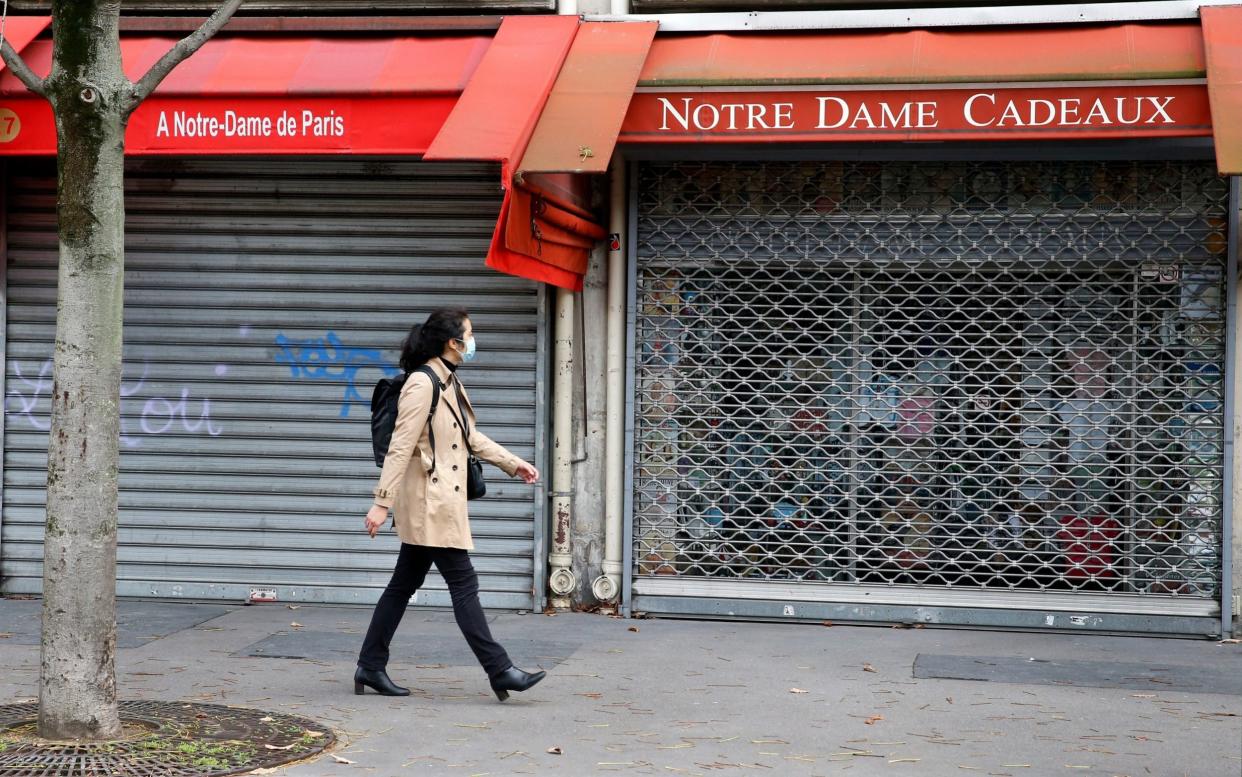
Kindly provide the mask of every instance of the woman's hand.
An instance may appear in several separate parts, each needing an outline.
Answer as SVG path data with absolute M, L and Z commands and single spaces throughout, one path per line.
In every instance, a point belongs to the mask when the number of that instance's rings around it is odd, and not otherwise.
M 540 478 L 540 472 L 532 465 L 523 461 L 516 469 L 515 475 L 523 480 L 527 484 L 532 485 L 538 482 Z
M 379 505 L 373 505 L 365 519 L 365 526 L 371 538 L 375 537 L 379 529 L 382 528 L 388 517 L 389 509 Z

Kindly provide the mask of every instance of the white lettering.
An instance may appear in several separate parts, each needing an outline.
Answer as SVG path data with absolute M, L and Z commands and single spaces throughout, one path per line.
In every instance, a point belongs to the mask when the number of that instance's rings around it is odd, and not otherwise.
M 661 131 L 668 131 L 670 128 L 668 123 L 670 112 L 675 122 L 680 123 L 682 130 L 689 130 L 689 121 L 691 98 L 682 98 L 684 113 L 679 114 L 671 101 L 666 98 L 659 98 L 663 108 L 662 117 Z
M 1018 112 L 1015 102 L 1011 101 L 1006 104 L 1001 117 L 996 126 L 1000 127 L 1007 126 L 1007 121 L 1014 126 L 1022 126 L 1023 122 Z
M 1102 101 L 1098 98 L 1093 102 L 1090 110 L 1083 123 L 1087 125 L 1092 124 L 1093 120 L 1098 116 L 1100 124 L 1111 124 L 1111 119 L 1104 106 Z
M 865 121 L 868 129 L 876 129 L 877 127 L 866 104 L 862 103 L 855 112 L 854 118 L 850 125 L 851 128 L 857 128 L 861 122 Z
M 269 137 L 272 133 L 272 123 L 270 118 L 255 116 L 241 116 L 232 110 L 228 110 L 225 115 L 224 126 L 224 134 L 228 137 Z
M 1137 124 L 1142 119 L 1142 106 L 1140 101 L 1132 101 L 1124 97 L 1118 97 L 1116 100 L 1116 118 L 1119 123 L 1129 125 Z M 1135 111 L 1132 119 L 1127 119 L 1125 111 L 1125 106 L 1128 102 L 1134 105 Z
M 910 128 L 910 116 L 912 104 L 908 102 L 904 103 L 901 110 L 895 113 L 889 103 L 885 102 L 881 104 L 881 125 L 897 128 Z
M 841 127 L 848 121 L 849 115 L 849 106 L 844 100 L 838 97 L 818 97 L 819 110 L 818 111 L 819 119 L 817 129 L 837 129 Z M 835 104 L 840 112 L 840 117 L 834 124 L 829 124 L 826 119 L 827 105 L 830 102 Z
M 936 112 L 938 105 L 934 102 L 927 101 L 918 103 L 918 128 L 928 129 L 938 127 L 938 120 L 936 116 Z
M 1034 99 L 1029 102 L 1030 107 L 1029 126 L 1046 126 L 1056 121 L 1057 117 L 1056 107 L 1050 100 L 1042 99 Z M 1039 109 L 1042 107 L 1046 109 L 1046 115 L 1041 119 L 1039 115 Z
M 975 127 L 988 127 L 995 123 L 995 118 L 985 122 L 976 120 L 974 112 L 974 103 L 978 100 L 985 100 L 990 102 L 994 108 L 996 101 L 995 95 L 991 94 L 980 93 L 971 96 L 966 102 L 964 111 L 966 120 L 969 124 Z
M 775 129 L 794 129 L 793 116 L 792 117 L 793 103 L 778 103 L 773 106 L 774 110 Z
M 716 106 L 709 104 L 701 104 L 694 109 L 693 116 L 693 120 L 696 128 L 702 131 L 709 131 L 716 128 L 720 121 L 720 111 Z M 706 111 L 709 121 L 704 121 L 703 117 Z
M 1079 117 L 1081 103 L 1081 99 L 1075 98 L 1063 98 L 1059 100 L 1061 121 L 1059 123 L 1064 126 L 1071 126 L 1078 125 L 1082 123 Z
M 1151 116 L 1146 123 L 1153 124 L 1158 116 L 1163 118 L 1163 123 L 1168 124 L 1175 123 L 1173 118 L 1166 111 L 1175 98 L 1171 96 L 1162 98 L 1150 97 L 1143 98 L 1152 104 L 1155 112 Z
M 749 104 L 748 125 L 747 130 L 761 129 L 771 129 L 764 118 L 768 107 L 761 104 Z
M 344 137 L 344 119 L 335 115 L 335 111 L 331 111 L 325 116 L 316 114 L 309 110 L 304 110 L 302 114 L 302 135 L 306 137 Z
M 169 126 L 166 112 L 162 111 L 160 113 L 156 134 L 157 137 L 169 137 Z

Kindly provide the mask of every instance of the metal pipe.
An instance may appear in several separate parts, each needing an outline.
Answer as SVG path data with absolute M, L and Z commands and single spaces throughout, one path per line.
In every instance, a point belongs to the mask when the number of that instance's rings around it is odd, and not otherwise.
M 578 0 L 558 0 L 557 7 L 557 13 L 561 15 L 579 15 L 578 4 Z
M 991 6 L 953 8 L 843 10 L 648 14 L 621 16 L 616 14 L 584 16 L 589 21 L 657 21 L 660 33 L 853 29 L 876 28 L 897 29 L 939 27 L 1107 23 L 1133 21 L 1198 20 L 1200 7 L 1236 4 L 1237 0 L 1167 0 L 1159 2 L 1129 2 L 995 7 Z
M 629 0 L 611 0 L 610 5 L 610 14 L 615 17 L 627 17 L 630 13 L 630 5 Z
M 625 305 L 626 289 L 625 216 L 627 206 L 625 164 L 614 157 L 609 173 L 610 201 L 606 322 L 607 328 L 605 466 L 605 551 L 602 567 L 603 574 L 594 581 L 592 589 L 597 601 L 613 603 L 621 592 L 623 533 L 624 408 L 625 404 Z
M 569 606 L 568 596 L 576 589 L 577 581 L 572 568 L 571 538 L 572 516 L 572 463 L 574 448 L 572 422 L 574 359 L 573 342 L 575 318 L 575 302 L 573 293 L 564 289 L 557 289 L 554 355 L 553 402 L 552 549 L 549 555 L 549 586 L 554 596 L 552 603 L 554 607 L 564 608 Z

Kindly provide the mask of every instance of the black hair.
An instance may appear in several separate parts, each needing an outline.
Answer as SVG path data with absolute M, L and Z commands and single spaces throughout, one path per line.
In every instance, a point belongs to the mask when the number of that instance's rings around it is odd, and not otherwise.
M 423 324 L 414 326 L 402 343 L 400 365 L 402 370 L 408 374 L 432 359 L 442 355 L 448 342 L 462 337 L 469 314 L 464 308 L 441 308 L 431 312 Z

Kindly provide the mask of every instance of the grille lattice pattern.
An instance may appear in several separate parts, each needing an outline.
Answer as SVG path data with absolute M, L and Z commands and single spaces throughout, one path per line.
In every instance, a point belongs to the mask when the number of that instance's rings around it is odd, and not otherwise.
M 1208 165 L 1180 163 L 934 164 L 881 163 L 648 164 L 639 180 L 635 485 L 635 574 L 1016 589 L 1052 589 L 1204 597 L 1218 595 L 1220 571 L 1227 188 Z

